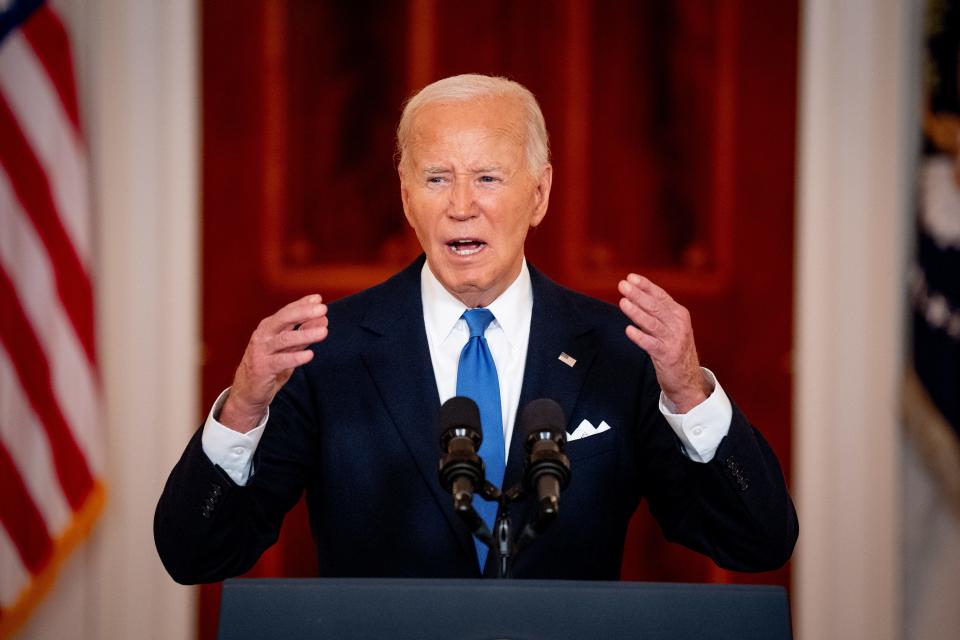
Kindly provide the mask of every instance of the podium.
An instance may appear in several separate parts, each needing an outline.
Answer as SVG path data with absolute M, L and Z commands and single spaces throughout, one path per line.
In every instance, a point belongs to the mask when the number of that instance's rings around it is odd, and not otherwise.
M 271 638 L 297 639 L 486 640 L 552 640 L 596 638 L 607 640 L 684 640 L 688 639 L 787 640 L 792 638 L 788 599 L 784 587 L 698 584 L 512 580 L 318 579 L 235 579 L 224 582 L 218 637 L 222 640 L 239 640 Z

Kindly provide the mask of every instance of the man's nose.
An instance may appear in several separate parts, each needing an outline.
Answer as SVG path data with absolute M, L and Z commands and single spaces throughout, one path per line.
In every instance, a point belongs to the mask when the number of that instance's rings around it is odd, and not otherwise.
M 450 192 L 450 201 L 448 210 L 450 216 L 459 219 L 466 219 L 475 215 L 475 201 L 473 189 L 469 180 L 456 180 Z

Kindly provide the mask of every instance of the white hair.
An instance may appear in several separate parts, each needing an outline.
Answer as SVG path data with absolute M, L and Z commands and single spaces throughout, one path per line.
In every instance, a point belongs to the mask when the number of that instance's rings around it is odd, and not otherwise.
M 526 126 L 525 147 L 530 175 L 537 176 L 550 162 L 549 140 L 544 118 L 537 101 L 532 92 L 521 84 L 506 78 L 476 74 L 463 74 L 442 79 L 427 85 L 409 99 L 405 104 L 397 130 L 397 159 L 403 164 L 414 116 L 422 108 L 432 103 L 466 101 L 477 99 L 499 97 L 509 97 L 517 99 L 523 108 Z

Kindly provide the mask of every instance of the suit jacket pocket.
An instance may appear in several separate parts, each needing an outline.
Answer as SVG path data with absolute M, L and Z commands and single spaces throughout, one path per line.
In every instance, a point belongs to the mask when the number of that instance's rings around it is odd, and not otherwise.
M 612 450 L 615 443 L 615 431 L 611 429 L 604 432 L 573 441 L 566 444 L 565 452 L 571 461 L 592 457 Z

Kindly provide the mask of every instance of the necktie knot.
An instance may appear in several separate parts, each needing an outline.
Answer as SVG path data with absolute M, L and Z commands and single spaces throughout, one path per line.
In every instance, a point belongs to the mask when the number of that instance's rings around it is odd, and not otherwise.
M 462 316 L 466 322 L 469 328 L 471 338 L 483 336 L 486 329 L 493 320 L 494 316 L 490 310 L 486 308 L 467 309 Z

